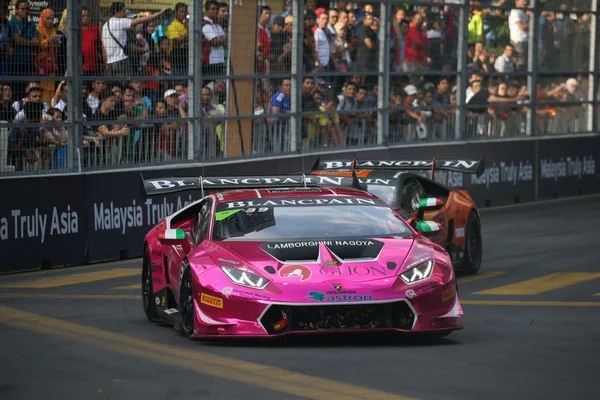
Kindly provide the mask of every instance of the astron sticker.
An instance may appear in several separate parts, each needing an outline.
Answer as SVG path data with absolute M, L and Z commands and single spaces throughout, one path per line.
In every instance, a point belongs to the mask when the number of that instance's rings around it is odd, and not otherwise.
M 204 304 L 209 305 L 209 306 L 222 309 L 223 307 L 223 299 L 202 293 L 201 296 L 201 303 Z
M 455 237 L 460 238 L 465 236 L 465 233 L 464 228 L 457 228 L 455 231 Z
M 302 282 L 310 278 L 312 274 L 311 270 L 307 267 L 302 265 L 287 265 L 279 270 L 279 276 L 282 278 L 292 278 L 299 277 Z

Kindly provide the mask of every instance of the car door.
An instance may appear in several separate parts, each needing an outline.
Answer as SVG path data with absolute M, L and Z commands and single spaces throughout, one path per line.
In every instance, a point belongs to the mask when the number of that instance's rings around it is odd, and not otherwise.
M 195 249 L 202 241 L 208 237 L 207 230 L 210 226 L 212 202 L 212 198 L 207 198 L 194 207 L 195 212 L 187 217 L 189 220 L 182 224 L 182 228 L 186 233 L 186 238 L 189 244 L 186 248 L 191 249 Z M 186 263 L 186 259 L 187 253 L 182 246 L 172 246 L 169 264 L 169 278 L 172 283 L 171 288 L 176 298 L 178 299 L 181 276 Z

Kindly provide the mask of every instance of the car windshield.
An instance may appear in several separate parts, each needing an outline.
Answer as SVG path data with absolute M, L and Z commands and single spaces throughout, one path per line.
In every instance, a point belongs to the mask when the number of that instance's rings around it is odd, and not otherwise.
M 378 197 L 388 205 L 393 208 L 397 208 L 396 189 L 396 185 L 387 186 L 389 185 L 367 184 L 367 192 L 368 192 Z
M 390 209 L 384 206 L 343 205 L 329 206 L 317 206 L 283 207 L 279 206 L 267 207 L 248 207 L 232 210 L 216 212 L 213 240 L 219 241 L 232 240 L 266 241 L 279 240 L 302 240 L 336 238 L 353 238 L 397 236 L 408 237 L 411 233 L 405 222 Z

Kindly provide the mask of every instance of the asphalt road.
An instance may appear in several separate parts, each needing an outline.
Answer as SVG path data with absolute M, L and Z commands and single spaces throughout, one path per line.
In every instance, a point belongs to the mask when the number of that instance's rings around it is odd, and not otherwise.
M 597 262 L 600 252 L 600 196 L 595 196 L 482 211 L 485 247 L 483 268 L 477 279 L 461 278 L 459 285 L 465 313 L 465 329 L 438 341 L 414 341 L 395 336 L 334 336 L 290 339 L 274 342 L 193 342 L 180 336 L 171 328 L 148 323 L 142 312 L 139 290 L 126 287 L 139 284 L 139 260 L 0 277 L 0 364 L 0 400 L 25 399 L 260 399 L 333 398 L 397 399 L 600 399 L 600 386 L 596 383 L 600 372 L 600 269 Z

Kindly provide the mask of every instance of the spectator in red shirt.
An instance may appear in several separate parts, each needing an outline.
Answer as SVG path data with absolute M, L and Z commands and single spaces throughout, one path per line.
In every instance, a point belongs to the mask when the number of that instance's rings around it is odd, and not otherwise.
M 259 23 L 258 21 L 257 62 L 258 74 L 265 75 L 269 74 L 269 64 L 271 53 L 270 33 L 268 27 L 271 15 L 271 8 L 268 6 L 262 6 L 260 10 Z
M 99 75 L 100 73 L 101 53 L 101 46 L 100 31 L 98 27 L 91 23 L 91 18 L 89 9 L 85 5 L 82 9 L 81 23 L 82 25 L 82 39 L 83 69 L 84 75 Z
M 422 14 L 415 14 L 410 24 L 408 34 L 405 36 L 403 68 L 404 72 L 412 72 L 423 71 L 427 69 L 427 64 L 432 60 L 428 57 L 429 41 L 422 27 L 424 21 Z M 410 77 L 411 84 L 417 85 L 419 81 L 419 77 L 415 75 Z

